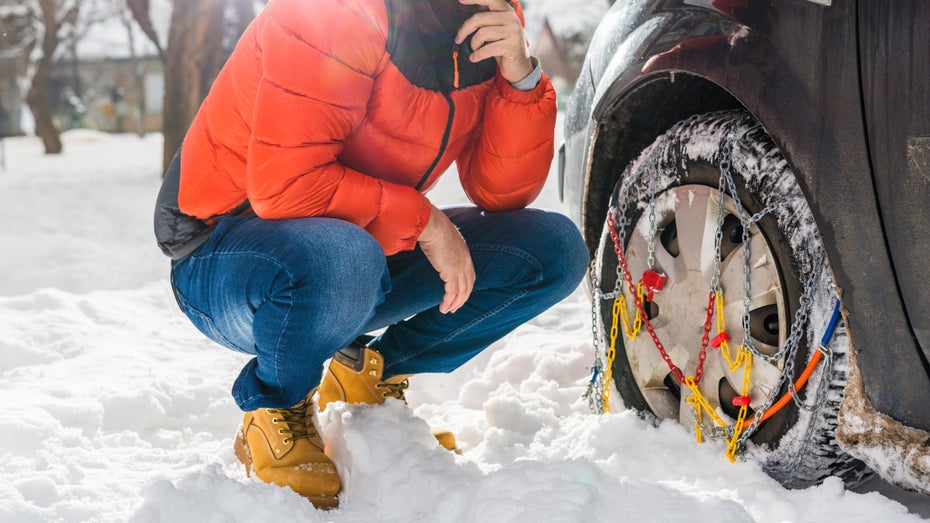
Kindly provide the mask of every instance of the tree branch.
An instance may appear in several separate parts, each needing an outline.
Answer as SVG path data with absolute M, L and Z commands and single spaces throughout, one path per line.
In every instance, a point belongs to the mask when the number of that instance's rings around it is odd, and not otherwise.
M 165 57 L 163 48 L 158 40 L 158 36 L 150 17 L 149 0 L 125 0 L 133 17 L 139 25 L 146 36 L 153 42 L 157 49 L 160 58 L 164 63 Z

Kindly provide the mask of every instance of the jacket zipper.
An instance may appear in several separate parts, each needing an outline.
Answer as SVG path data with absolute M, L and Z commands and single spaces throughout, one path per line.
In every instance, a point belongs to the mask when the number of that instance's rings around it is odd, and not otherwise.
M 419 191 L 427 181 L 446 150 L 450 136 L 455 112 L 454 104 L 451 95 L 448 93 L 443 92 L 441 93 L 446 100 L 449 106 L 448 118 L 438 153 L 433 161 L 415 187 Z

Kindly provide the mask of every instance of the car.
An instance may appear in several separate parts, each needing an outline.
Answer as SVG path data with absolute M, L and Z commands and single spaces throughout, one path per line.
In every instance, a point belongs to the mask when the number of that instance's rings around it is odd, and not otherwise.
M 930 283 L 926 272 L 930 259 L 930 3 L 923 0 L 643 0 L 615 2 L 595 32 L 565 115 L 564 142 L 558 153 L 560 195 L 591 250 L 590 288 L 596 355 L 589 398 L 598 412 L 623 404 L 657 420 L 673 419 L 694 430 L 698 440 L 719 439 L 729 458 L 750 457 L 787 487 L 807 487 L 834 475 L 853 486 L 874 473 L 907 489 L 930 493 Z

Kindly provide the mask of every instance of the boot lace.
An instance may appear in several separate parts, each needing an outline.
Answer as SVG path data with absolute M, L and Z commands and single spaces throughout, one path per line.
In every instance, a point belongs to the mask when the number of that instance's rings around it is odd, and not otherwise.
M 272 418 L 272 423 L 276 424 L 280 422 L 284 423 L 286 427 L 278 429 L 278 434 L 287 436 L 282 440 L 285 444 L 291 441 L 299 439 L 309 439 L 317 434 L 315 429 L 311 431 L 312 425 L 308 396 L 298 404 L 290 408 L 284 409 L 268 409 L 268 411 L 276 416 Z
M 407 402 L 405 395 L 405 391 L 409 386 L 409 381 L 406 379 L 398 383 L 392 383 L 382 382 L 375 385 L 376 389 L 385 389 L 381 394 L 383 398 L 392 397 L 401 400 L 406 404 Z

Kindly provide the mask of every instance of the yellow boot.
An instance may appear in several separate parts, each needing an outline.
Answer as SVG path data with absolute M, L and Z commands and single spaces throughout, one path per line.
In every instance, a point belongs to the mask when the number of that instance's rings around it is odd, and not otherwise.
M 260 409 L 245 413 L 244 420 L 235 442 L 235 452 L 240 461 L 246 466 L 248 475 L 254 470 L 256 476 L 265 482 L 290 487 L 297 493 L 307 498 L 318 508 L 328 509 L 337 507 L 340 482 L 335 465 L 323 451 L 324 445 L 312 422 L 312 391 L 305 399 L 290 409 Z
M 350 403 L 383 404 L 387 397 L 393 397 L 406 402 L 405 392 L 409 384 L 408 379 L 410 375 L 399 375 L 383 380 L 383 356 L 372 348 L 353 345 L 336 353 L 323 377 L 319 387 L 318 407 L 322 412 L 330 402 L 339 401 Z M 454 434 L 450 431 L 442 429 L 432 429 L 432 433 L 440 445 L 449 450 L 458 452 Z

